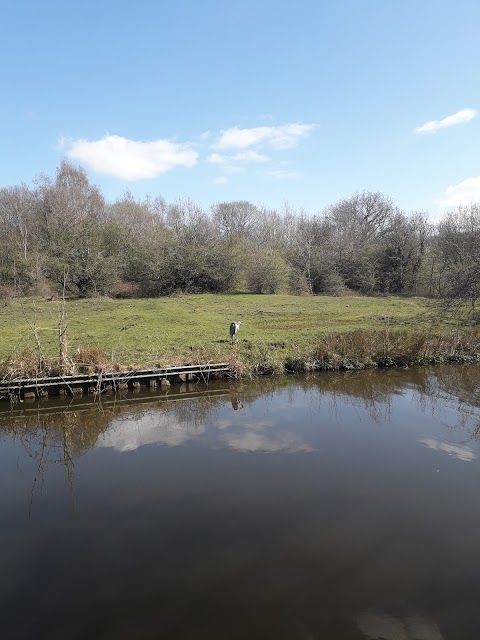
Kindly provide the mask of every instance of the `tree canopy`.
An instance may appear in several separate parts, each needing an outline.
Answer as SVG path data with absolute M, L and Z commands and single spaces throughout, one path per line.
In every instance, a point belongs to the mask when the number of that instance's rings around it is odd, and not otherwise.
M 41 175 L 31 187 L 23 184 L 0 188 L 0 295 L 52 294 L 65 285 L 72 295 L 87 296 L 98 294 L 149 296 L 169 295 L 178 291 L 192 292 L 248 290 L 259 293 L 286 291 L 298 294 L 392 294 L 440 296 L 452 300 L 470 301 L 473 307 L 480 294 L 480 203 L 447 212 L 439 223 L 430 223 L 423 212 L 403 212 L 387 195 L 377 192 L 362 192 L 333 204 L 311 216 L 286 204 L 280 211 L 259 207 L 247 201 L 218 202 L 207 211 L 190 199 L 180 198 L 168 204 L 161 196 L 138 201 L 128 191 L 113 203 L 107 203 L 99 188 L 91 184 L 84 170 L 63 160 L 54 178 Z

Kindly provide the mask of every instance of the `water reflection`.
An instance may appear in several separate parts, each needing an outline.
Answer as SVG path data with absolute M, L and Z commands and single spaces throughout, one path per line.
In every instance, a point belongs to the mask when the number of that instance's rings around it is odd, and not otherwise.
M 133 451 L 141 446 L 152 444 L 161 444 L 169 446 L 179 446 L 189 439 L 204 433 L 206 428 L 200 423 L 192 429 L 187 421 L 180 421 L 176 415 L 171 416 L 170 412 L 146 411 L 140 415 L 132 416 L 128 415 L 123 418 L 113 420 L 108 430 L 97 439 L 96 447 L 110 447 L 121 452 Z
M 453 444 L 437 440 L 433 438 L 420 438 L 419 442 L 425 445 L 427 448 L 444 452 L 453 457 L 466 462 L 471 462 L 477 458 L 477 453 L 470 446 L 463 444 Z
M 268 406 L 275 396 L 278 411 L 278 393 L 282 391 L 286 410 L 300 400 L 312 421 L 324 409 L 332 419 L 338 412 L 338 406 L 351 406 L 360 421 L 364 413 L 381 426 L 390 426 L 392 418 L 392 408 L 395 397 L 407 399 L 422 413 L 438 420 L 454 433 L 459 433 L 471 440 L 477 440 L 480 433 L 480 418 L 479 369 L 474 366 L 426 369 L 338 374 L 265 379 L 259 382 L 203 385 L 182 385 L 181 394 L 175 395 L 174 390 L 160 398 L 150 395 L 107 402 L 73 401 L 69 403 L 45 403 L 29 409 L 0 407 L 0 436 L 12 437 L 22 443 L 29 456 L 38 460 L 41 467 L 60 462 L 71 466 L 76 458 L 97 447 L 109 447 L 121 452 L 133 451 L 139 447 L 152 444 L 178 446 L 207 435 L 208 445 L 215 448 L 225 446 L 242 452 L 311 452 L 316 445 L 290 424 L 287 429 L 279 423 L 277 415 L 268 416 Z M 418 442 L 430 449 L 443 452 L 464 461 L 473 461 L 478 455 L 466 442 L 439 441 L 432 437 L 419 435 Z M 261 398 L 266 405 L 266 416 L 252 415 L 251 408 Z M 190 400 L 180 402 L 182 396 Z M 228 413 L 229 405 L 235 413 Z
M 436 623 L 419 614 L 410 614 L 403 617 L 397 617 L 384 611 L 368 611 L 359 615 L 357 619 L 357 625 L 366 638 L 373 640 L 445 640 Z
M 243 409 L 243 404 L 240 399 L 236 396 L 232 394 L 231 397 L 231 404 L 233 409 L 235 410 L 239 410 Z
M 160 393 L 138 392 L 124 400 L 106 399 L 96 404 L 80 398 L 0 410 L 0 548 L 0 604 L 2 634 L 9 638 L 68 638 L 213 640 L 254 638 L 337 640 L 478 640 L 478 600 L 480 585 L 478 488 L 480 477 L 478 429 L 480 367 L 448 367 L 428 369 L 300 376 L 228 384 L 186 385 Z
M 312 446 L 303 441 L 301 436 L 278 428 L 274 421 L 260 421 L 248 422 L 240 429 L 236 429 L 224 421 L 218 425 L 221 429 L 229 430 L 221 434 L 219 439 L 219 443 L 240 452 L 262 452 L 266 453 L 281 452 L 297 453 L 300 452 L 309 452 L 314 450 Z

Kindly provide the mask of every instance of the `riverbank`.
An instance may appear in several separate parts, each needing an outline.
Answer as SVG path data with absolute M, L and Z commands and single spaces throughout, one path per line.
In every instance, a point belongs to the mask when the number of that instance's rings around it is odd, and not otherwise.
M 142 300 L 113 300 L 105 298 L 59 301 L 19 299 L 0 309 L 0 379 L 139 369 L 143 368 L 221 362 L 229 362 L 231 376 L 242 377 L 273 373 L 319 370 L 346 370 L 372 367 L 407 366 L 446 362 L 472 362 L 480 360 L 480 335 L 478 329 L 460 325 L 456 318 L 447 316 L 438 302 L 420 298 L 314 297 L 211 294 Z M 228 328 L 232 320 L 242 321 L 237 343 L 230 344 Z M 60 336 L 64 328 L 66 339 Z

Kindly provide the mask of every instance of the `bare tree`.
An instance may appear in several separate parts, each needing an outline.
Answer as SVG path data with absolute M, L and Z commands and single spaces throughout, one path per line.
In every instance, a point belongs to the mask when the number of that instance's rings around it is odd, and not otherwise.
M 65 268 L 68 274 L 67 287 L 74 286 L 82 295 L 107 289 L 110 282 L 103 282 L 112 269 L 103 251 L 101 229 L 105 219 L 105 202 L 100 190 L 95 186 L 91 185 L 83 169 L 75 167 L 64 160 L 59 168 L 54 182 L 44 177 L 39 178 L 38 227 L 45 251 L 48 256 L 48 269 L 51 280 L 63 287 Z
M 225 237 L 230 240 L 241 238 L 245 238 L 249 233 L 250 228 L 254 220 L 259 217 L 259 210 L 254 205 L 247 201 L 237 201 L 233 202 L 216 203 L 212 208 L 212 217 L 214 224 L 220 235 Z
M 393 219 L 389 228 L 383 237 L 378 277 L 380 289 L 386 293 L 416 293 L 418 276 L 426 253 L 426 243 L 430 230 L 425 213 L 417 212 L 408 216 L 398 211 Z
M 378 253 L 377 249 L 379 240 L 388 232 L 398 211 L 392 200 L 383 194 L 376 192 L 364 192 L 339 202 L 327 208 L 325 215 L 332 225 L 334 230 L 334 249 L 336 257 L 337 272 L 349 287 L 369 294 L 377 288 Z
M 20 186 L 7 187 L 0 189 L 0 220 L 5 229 L 11 231 L 8 236 L 10 242 L 14 241 L 21 250 L 25 261 L 27 261 L 28 250 L 30 237 L 30 231 L 32 223 L 32 213 L 34 208 L 35 196 L 27 186 L 22 183 Z
M 436 238 L 436 247 L 441 263 L 442 292 L 449 304 L 461 304 L 467 301 L 470 303 L 472 313 L 475 312 L 475 306 L 480 294 L 480 203 L 474 203 L 470 205 L 459 207 L 455 210 L 448 213 L 445 218 L 439 223 Z

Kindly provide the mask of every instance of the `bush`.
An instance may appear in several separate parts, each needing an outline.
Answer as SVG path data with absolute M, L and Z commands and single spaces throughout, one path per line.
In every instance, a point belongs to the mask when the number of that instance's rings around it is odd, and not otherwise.
M 289 283 L 290 293 L 293 295 L 311 295 L 311 290 L 305 273 L 301 271 L 301 269 L 296 268 L 291 270 L 290 274 Z
M 255 252 L 247 268 L 247 284 L 250 292 L 259 294 L 264 293 L 272 294 L 281 292 L 287 290 L 289 281 L 290 269 L 287 263 L 281 256 L 267 252 Z
M 10 286 L 5 284 L 0 284 L 0 304 L 4 305 L 4 306 L 8 305 L 11 300 L 14 296 L 14 291 L 13 287 Z

